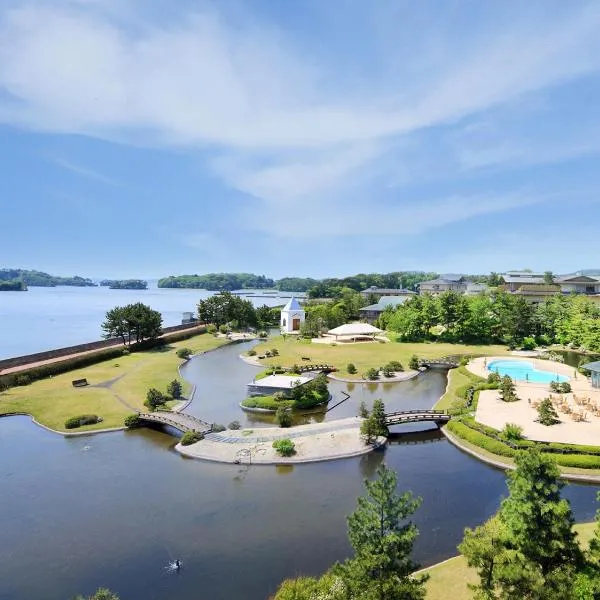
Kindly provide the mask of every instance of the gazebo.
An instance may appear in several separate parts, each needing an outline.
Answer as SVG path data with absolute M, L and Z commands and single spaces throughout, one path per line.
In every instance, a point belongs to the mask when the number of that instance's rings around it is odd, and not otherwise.
M 341 337 L 341 341 L 346 341 L 355 340 L 360 338 L 374 340 L 376 335 L 384 332 L 368 323 L 354 323 L 352 324 L 345 324 L 328 331 L 328 335 L 334 336 L 337 342 Z
M 591 374 L 591 379 L 592 387 L 596 388 L 600 388 L 600 361 L 597 361 L 581 365 L 582 370 L 583 369 L 589 370 Z

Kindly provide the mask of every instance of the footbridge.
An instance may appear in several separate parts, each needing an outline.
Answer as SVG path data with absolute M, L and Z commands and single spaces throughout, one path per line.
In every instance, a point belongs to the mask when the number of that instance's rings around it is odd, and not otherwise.
M 445 358 L 443 359 L 424 359 L 419 361 L 419 365 L 424 367 L 431 368 L 446 368 L 450 369 L 459 367 L 461 363 L 457 360 Z
M 385 421 L 387 426 L 417 422 L 434 422 L 439 426 L 440 424 L 448 422 L 451 417 L 445 411 L 435 410 L 409 410 L 407 411 L 402 411 L 385 414 Z
M 188 414 L 180 412 L 165 412 L 157 411 L 150 413 L 139 413 L 139 418 L 144 421 L 157 423 L 170 426 L 184 433 L 188 431 L 195 431 L 204 434 L 212 432 L 212 425 L 203 421 L 198 418 Z

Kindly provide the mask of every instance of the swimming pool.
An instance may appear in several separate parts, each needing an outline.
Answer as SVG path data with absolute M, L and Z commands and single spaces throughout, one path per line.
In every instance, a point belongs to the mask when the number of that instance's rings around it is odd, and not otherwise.
M 494 360 L 486 366 L 489 372 L 497 372 L 500 376 L 509 375 L 513 380 L 522 381 L 526 381 L 540 383 L 549 383 L 553 381 L 565 382 L 570 379 L 564 375 L 560 375 L 547 371 L 543 371 L 535 369 L 532 363 L 527 361 L 513 360 Z

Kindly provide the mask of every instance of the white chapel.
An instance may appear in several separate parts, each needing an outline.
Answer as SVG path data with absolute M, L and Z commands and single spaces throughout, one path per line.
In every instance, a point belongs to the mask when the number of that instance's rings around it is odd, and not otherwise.
M 282 333 L 298 333 L 300 329 L 300 325 L 305 322 L 305 312 L 300 305 L 296 298 L 292 296 L 288 302 L 281 311 L 280 325 Z

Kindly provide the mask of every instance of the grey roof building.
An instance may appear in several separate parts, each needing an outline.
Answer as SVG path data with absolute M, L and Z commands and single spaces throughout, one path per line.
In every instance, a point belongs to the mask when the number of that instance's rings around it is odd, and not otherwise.
M 410 299 L 411 296 L 385 296 L 380 299 L 378 303 L 364 307 L 359 310 L 360 318 L 365 320 L 370 323 L 375 322 L 386 308 L 390 307 L 394 308 L 403 304 Z
M 591 371 L 591 377 L 592 387 L 596 388 L 600 388 L 600 361 L 597 361 L 581 365 L 581 368 Z

